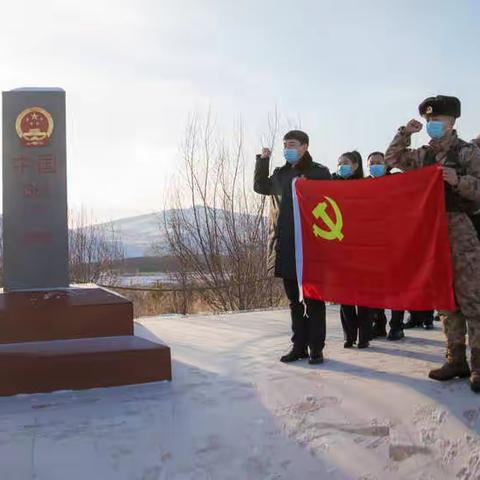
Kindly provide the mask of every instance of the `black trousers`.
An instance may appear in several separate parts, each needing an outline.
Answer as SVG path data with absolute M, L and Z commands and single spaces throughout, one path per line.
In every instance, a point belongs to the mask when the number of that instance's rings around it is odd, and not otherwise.
M 410 314 L 411 320 L 415 322 L 415 324 L 419 326 L 423 324 L 433 324 L 434 318 L 434 312 L 433 310 L 431 311 L 410 311 Z
M 431 311 L 412 311 L 411 314 L 415 321 L 417 321 L 419 325 L 424 324 L 433 324 L 434 318 L 434 312 L 433 310 Z
M 382 329 L 385 328 L 387 323 L 387 319 L 385 314 L 385 310 L 381 309 L 371 309 L 372 321 L 372 328 Z
M 404 311 L 392 310 L 391 313 L 390 328 L 393 330 L 403 330 Z
M 405 311 L 391 310 L 391 318 L 389 323 L 391 330 L 402 330 Z M 373 327 L 377 326 L 378 327 L 385 327 L 387 323 L 387 319 L 384 310 L 380 309 L 372 309 L 373 319 Z
M 359 344 L 366 343 L 371 339 L 372 331 L 372 309 L 365 307 L 359 307 L 348 305 L 342 305 L 340 311 L 342 325 L 346 342 L 354 343 L 358 340 Z
M 434 311 L 410 311 L 410 315 L 412 320 L 418 325 L 427 324 L 433 324 L 434 316 Z M 403 329 L 404 317 L 405 311 L 400 311 L 392 310 L 392 314 L 390 323 L 390 327 L 394 330 L 399 330 Z
M 305 305 L 299 302 L 298 282 L 296 280 L 284 279 L 284 285 L 285 291 L 290 303 L 291 318 L 293 335 L 292 342 L 295 348 L 304 349 L 308 346 L 311 349 L 322 351 L 325 345 L 326 329 L 326 309 L 324 301 L 305 298 Z

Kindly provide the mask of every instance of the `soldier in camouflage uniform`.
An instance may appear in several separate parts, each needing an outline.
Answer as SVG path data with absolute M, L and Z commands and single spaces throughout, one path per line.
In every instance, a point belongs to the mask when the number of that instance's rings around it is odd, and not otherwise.
M 480 242 L 470 217 L 480 200 L 480 149 L 475 145 L 459 139 L 453 127 L 461 109 L 460 102 L 456 97 L 439 96 L 427 98 L 419 107 L 420 115 L 427 120 L 427 132 L 432 139 L 429 144 L 418 149 L 410 149 L 411 135 L 422 130 L 422 124 L 416 120 L 411 120 L 405 127 L 401 127 L 386 152 L 386 162 L 388 166 L 407 170 L 435 164 L 442 165 L 445 184 L 446 204 L 449 226 L 449 235 L 453 261 L 455 294 L 458 307 L 456 312 L 441 312 L 447 343 L 447 361 L 443 366 L 430 372 L 428 377 L 438 380 L 449 380 L 456 377 L 470 377 L 470 384 L 473 391 L 480 392 Z M 467 327 L 471 352 L 471 373 L 466 358 L 466 346 L 465 339 Z
M 471 217 L 472 221 L 477 232 L 477 234 L 480 238 L 480 203 L 479 206 L 478 204 L 474 213 Z M 480 148 L 480 135 L 474 139 L 473 138 L 472 143 L 476 145 Z

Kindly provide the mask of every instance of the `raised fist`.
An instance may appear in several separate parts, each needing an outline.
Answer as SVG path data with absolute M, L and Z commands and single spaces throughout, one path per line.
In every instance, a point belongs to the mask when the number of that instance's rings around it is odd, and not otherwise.
M 271 150 L 268 148 L 263 148 L 262 151 L 261 157 L 262 159 L 266 159 L 271 157 Z
M 416 120 L 417 119 L 411 119 L 407 124 L 405 128 L 406 132 L 410 134 L 417 133 L 421 131 L 423 127 L 422 123 Z

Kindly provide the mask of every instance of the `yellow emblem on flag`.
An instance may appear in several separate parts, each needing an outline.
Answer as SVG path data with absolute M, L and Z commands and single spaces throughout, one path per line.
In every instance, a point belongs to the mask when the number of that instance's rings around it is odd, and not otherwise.
M 341 211 L 336 202 L 328 196 L 325 196 L 326 202 L 319 202 L 312 212 L 316 220 L 321 219 L 328 228 L 330 230 L 324 230 L 314 223 L 313 228 L 313 233 L 316 237 L 320 237 L 326 240 L 336 240 L 342 241 L 344 237 L 342 232 L 343 226 L 343 219 Z M 327 214 L 327 201 L 331 206 L 335 215 L 335 221 Z

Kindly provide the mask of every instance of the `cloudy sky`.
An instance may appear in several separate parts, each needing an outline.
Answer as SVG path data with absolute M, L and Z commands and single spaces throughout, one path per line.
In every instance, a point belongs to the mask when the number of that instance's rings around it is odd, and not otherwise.
M 404 0 L 400 2 L 373 0 L 236 0 L 121 0 L 43 1 L 24 0 L 20 2 L 2 1 L 2 25 L 0 29 L 0 86 L 3 91 L 22 86 L 58 86 L 67 90 L 69 193 L 70 206 L 93 208 L 102 219 L 152 212 L 163 207 L 165 191 L 180 162 L 179 149 L 188 115 L 212 109 L 221 129 L 227 134 L 239 117 L 245 126 L 249 155 L 261 147 L 261 134 L 265 130 L 268 113 L 277 108 L 285 126 L 299 123 L 311 135 L 311 151 L 316 160 L 333 167 L 340 152 L 357 148 L 363 153 L 385 148 L 397 127 L 416 115 L 418 103 L 426 96 L 439 93 L 458 95 L 463 100 L 463 114 L 458 127 L 465 140 L 480 134 L 480 2 L 473 0 Z M 419 146 L 425 139 L 422 133 L 416 141 Z

